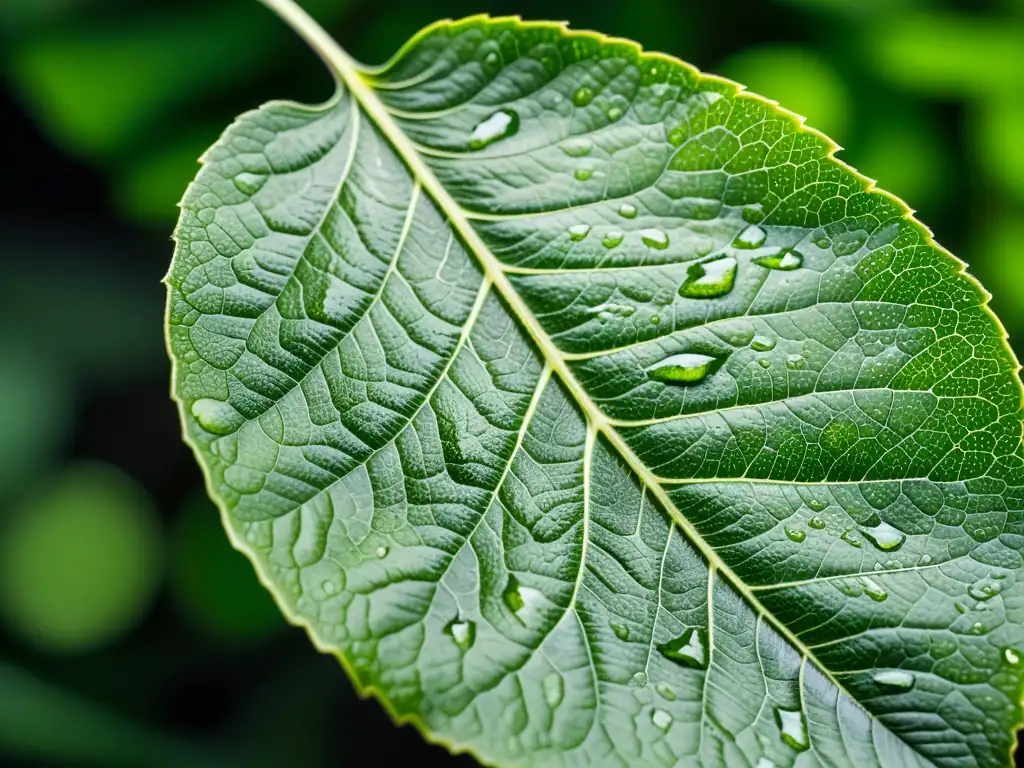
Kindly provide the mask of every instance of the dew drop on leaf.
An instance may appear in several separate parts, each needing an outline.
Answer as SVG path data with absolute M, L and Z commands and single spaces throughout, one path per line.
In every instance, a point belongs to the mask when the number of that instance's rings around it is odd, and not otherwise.
M 865 528 L 861 530 L 862 534 L 873 544 L 879 549 L 883 551 L 894 551 L 899 549 L 903 545 L 906 540 L 906 535 L 891 525 L 883 521 L 879 525 L 869 528 Z
M 579 181 L 586 181 L 590 179 L 593 175 L 593 169 L 588 167 L 583 167 L 575 170 L 574 177 Z
M 660 730 L 667 732 L 673 723 L 673 719 L 672 715 L 665 711 L 660 709 L 655 709 L 652 713 L 652 723 Z
M 703 629 L 691 628 L 678 637 L 668 642 L 659 645 L 658 650 L 664 657 L 681 664 L 698 669 L 704 669 L 707 663 L 706 658 L 706 646 Z
M 731 291 L 734 284 L 737 268 L 737 261 L 731 257 L 721 257 L 705 262 L 695 264 L 688 269 L 687 277 L 679 289 L 680 296 L 695 298 L 712 298 L 724 295 Z
M 661 320 L 660 316 L 656 315 L 652 315 L 650 319 L 650 323 L 653 325 L 657 325 L 660 324 Z
M 497 53 L 492 51 L 493 52 L 488 53 L 484 60 L 487 65 L 491 67 L 496 66 L 499 62 L 499 57 Z
M 764 243 L 767 237 L 766 232 L 757 225 L 750 225 L 736 236 L 732 244 L 734 247 L 742 249 L 755 249 L 761 247 Z
M 466 651 L 470 649 L 475 641 L 476 629 L 474 621 L 466 620 L 456 620 L 449 623 L 445 628 L 445 632 L 452 638 L 454 642 L 462 651 Z
M 808 519 L 808 526 L 814 529 L 821 530 L 825 528 L 826 524 L 824 520 L 819 516 L 815 515 Z
M 570 240 L 577 242 L 585 239 L 591 230 L 591 226 L 587 224 L 579 224 L 569 227 L 568 232 Z
M 668 357 L 647 369 L 649 378 L 667 383 L 680 384 L 691 384 L 699 382 L 709 374 L 717 359 L 711 356 L 697 353 L 683 353 Z
M 641 671 L 634 674 L 630 681 L 631 687 L 638 689 L 645 688 L 648 684 L 648 676 L 645 672 Z
M 818 237 L 814 242 L 817 247 L 824 250 L 829 248 L 832 244 L 830 239 L 826 237 Z
M 786 526 L 784 529 L 787 537 L 792 541 L 796 543 L 800 543 L 804 541 L 806 537 L 806 532 L 803 530 Z
M 203 429 L 214 434 L 223 435 L 231 433 L 240 419 L 238 412 L 228 402 L 207 398 L 202 398 L 195 401 L 191 408 L 191 413 Z
M 649 247 L 659 250 L 663 250 L 667 248 L 669 244 L 669 236 L 664 232 L 657 229 L 649 228 L 640 231 L 642 242 Z
M 800 253 L 792 249 L 781 249 L 777 253 L 753 259 L 754 263 L 772 270 L 789 271 L 794 270 L 800 267 L 803 262 L 803 258 Z
M 629 630 L 627 626 L 621 623 L 611 622 L 609 626 L 619 640 L 626 641 L 629 637 Z
M 656 693 L 662 698 L 667 701 L 675 701 L 677 697 L 675 691 L 666 683 L 658 683 L 655 687 Z
M 802 711 L 781 708 L 777 708 L 775 713 L 782 740 L 788 745 L 794 749 L 801 751 L 807 750 L 809 746 L 808 736 L 805 721 Z
M 771 362 L 768 358 L 763 358 L 758 360 L 759 365 L 763 368 L 767 369 L 771 367 Z
M 638 212 L 636 207 L 629 203 L 623 203 L 618 210 L 619 215 L 623 217 L 623 218 L 632 219 L 636 217 Z
M 842 533 L 840 538 L 848 544 L 856 548 L 861 548 L 863 544 L 856 536 L 853 529 L 848 529 Z
M 861 583 L 865 594 L 873 600 L 877 602 L 885 601 L 888 597 L 888 594 L 882 586 L 869 577 L 866 576 L 861 578 Z
M 816 512 L 824 511 L 828 507 L 828 503 L 826 501 L 817 499 L 811 499 L 807 504 L 810 509 Z
M 799 370 L 805 367 L 805 359 L 799 354 L 788 355 L 786 359 L 786 367 L 791 370 Z
M 478 150 L 484 148 L 494 142 L 513 135 L 519 130 L 519 116 L 514 110 L 504 109 L 495 113 L 475 126 L 469 138 L 469 149 Z
M 542 683 L 542 687 L 545 700 L 550 708 L 554 709 L 559 706 L 564 697 L 564 682 L 562 676 L 557 673 L 552 673 L 545 677 Z
M 972 584 L 968 587 L 968 594 L 973 598 L 979 601 L 984 601 L 996 596 L 1001 592 L 1001 585 L 999 581 L 993 578 L 984 578 Z
M 593 98 L 593 92 L 589 87 L 583 86 L 575 91 L 572 96 L 572 101 L 575 106 L 580 107 L 584 107 L 590 104 Z
M 389 551 L 387 547 L 383 546 L 378 546 L 375 552 L 377 558 L 382 559 L 386 557 Z
M 762 221 L 765 217 L 763 206 L 760 204 L 754 204 L 745 207 L 742 211 L 742 217 L 744 221 L 750 224 L 756 224 Z
M 570 157 L 583 157 L 589 155 L 592 149 L 592 144 L 590 140 L 582 137 L 577 137 L 570 139 L 563 143 L 561 147 L 563 152 Z
M 247 195 L 255 195 L 267 180 L 267 175 L 243 172 L 235 176 L 233 181 L 237 189 Z
M 775 763 L 766 757 L 760 757 L 754 768 L 776 768 Z
M 602 240 L 602 245 L 609 249 L 617 247 L 623 240 L 624 235 L 621 231 L 615 230 L 610 230 Z
M 927 565 L 931 563 L 932 559 L 931 555 L 927 554 L 922 555 L 919 562 L 923 565 Z
M 914 676 L 909 672 L 902 670 L 883 670 L 873 674 L 873 680 L 878 684 L 903 690 L 908 690 L 912 688 L 915 682 Z
M 764 352 L 772 350 L 776 345 L 776 340 L 774 337 L 765 335 L 755 335 L 750 345 L 753 350 L 760 352 Z
M 623 114 L 623 110 L 617 107 L 612 107 L 607 111 L 607 115 L 610 120 L 615 121 L 621 118 Z
M 1021 660 L 1020 656 L 1013 648 L 1005 648 L 1003 654 L 1005 659 L 1008 664 L 1015 666 L 1019 664 Z

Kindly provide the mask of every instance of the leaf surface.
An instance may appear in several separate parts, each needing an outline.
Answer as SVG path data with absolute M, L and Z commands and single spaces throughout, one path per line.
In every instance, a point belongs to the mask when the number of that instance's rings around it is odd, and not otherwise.
M 629 42 L 546 23 L 476 17 L 426 28 L 381 69 L 357 66 L 290 1 L 271 0 L 336 72 L 339 92 L 321 107 L 276 102 L 241 117 L 209 152 L 183 203 L 169 285 L 168 334 L 184 427 L 234 539 L 293 621 L 305 625 L 320 649 L 337 654 L 359 687 L 436 740 L 499 765 L 1006 765 L 1020 717 L 1024 481 L 1018 367 L 982 289 L 899 202 L 834 158 L 835 145 L 771 102 Z

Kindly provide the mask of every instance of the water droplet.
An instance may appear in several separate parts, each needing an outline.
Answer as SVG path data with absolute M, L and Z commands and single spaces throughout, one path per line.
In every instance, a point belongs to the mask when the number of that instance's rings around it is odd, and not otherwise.
M 922 555 L 919 562 L 923 565 L 927 565 L 931 563 L 933 558 L 927 553 Z
M 669 238 L 667 234 L 660 230 L 651 228 L 641 230 L 640 233 L 643 243 L 649 247 L 659 250 L 663 250 L 667 248 L 669 244 Z
M 884 521 L 878 525 L 871 528 L 862 529 L 861 532 L 879 549 L 883 551 L 893 551 L 898 550 L 904 543 L 907 537 L 902 532 Z
M 573 93 L 572 98 L 573 104 L 578 107 L 584 107 L 590 104 L 593 98 L 593 92 L 589 87 L 583 86 L 578 89 Z
M 703 670 L 707 664 L 703 629 L 691 628 L 678 637 L 668 642 L 659 645 L 658 650 L 664 657 L 681 664 Z
M 848 529 L 839 537 L 844 541 L 851 546 L 857 548 L 861 548 L 863 544 L 856 536 L 853 529 Z
M 1014 649 L 1010 648 L 1004 648 L 1004 657 L 1007 663 L 1011 665 L 1015 666 L 1019 664 L 1021 660 L 1020 655 Z
M 766 757 L 760 757 L 754 768 L 776 768 L 775 763 Z
M 817 247 L 824 250 L 831 246 L 831 240 L 827 237 L 818 237 L 814 242 Z
M 807 750 L 809 746 L 807 731 L 802 711 L 779 708 L 776 711 L 776 717 L 783 741 L 792 748 L 801 751 Z
M 792 541 L 796 543 L 800 543 L 804 541 L 806 537 L 806 533 L 804 530 L 792 528 L 787 525 L 784 529 L 787 537 Z
M 975 635 L 980 635 L 984 633 L 986 629 L 982 622 L 979 621 L 974 623 L 971 628 L 971 633 Z
M 334 582 L 329 580 L 325 580 L 321 585 L 322 591 L 327 595 L 333 595 L 337 591 L 337 587 Z
M 660 683 L 656 685 L 655 690 L 657 694 L 667 701 L 675 701 L 677 697 L 675 691 L 666 683 Z
M 617 230 L 610 230 L 602 240 L 602 244 L 605 247 L 610 249 L 618 246 L 622 241 L 624 236 L 622 232 Z
M 635 218 L 637 215 L 637 209 L 634 205 L 627 203 L 623 203 L 618 210 L 619 215 L 624 218 L 631 219 Z
M 750 225 L 736 236 L 732 244 L 734 247 L 744 249 L 755 249 L 761 247 L 764 243 L 767 237 L 766 232 L 757 225 Z
M 804 368 L 806 360 L 801 355 L 797 354 L 787 356 L 786 361 L 786 367 L 791 370 L 798 370 Z
M 494 142 L 513 135 L 519 130 L 519 115 L 513 110 L 505 109 L 497 112 L 475 126 L 470 136 L 469 143 L 470 149 L 477 150 L 482 149 Z
M 208 398 L 202 398 L 195 401 L 191 408 L 191 413 L 203 429 L 214 434 L 223 435 L 231 433 L 235 428 L 240 419 L 238 412 L 227 402 Z
M 382 546 L 378 546 L 375 552 L 377 558 L 382 559 L 386 557 L 389 551 L 388 547 Z
M 651 379 L 676 384 L 690 384 L 698 382 L 705 378 L 712 370 L 712 368 L 718 361 L 715 357 L 697 353 L 683 353 L 668 357 L 647 369 L 648 375 Z
M 650 321 L 652 325 L 656 325 L 660 324 L 661 320 L 660 316 L 656 315 L 652 315 L 654 316 L 651 316 Z
M 484 60 L 487 65 L 493 67 L 499 63 L 499 57 L 497 53 L 492 51 L 493 52 L 488 53 Z
M 233 181 L 237 189 L 247 195 L 255 195 L 267 180 L 267 175 L 243 172 L 235 176 Z
M 591 230 L 591 226 L 587 224 L 579 224 L 569 227 L 568 232 L 570 239 L 577 242 L 585 239 Z
M 544 697 L 549 707 L 553 709 L 559 706 L 564 697 L 564 682 L 562 676 L 557 673 L 552 673 L 545 677 L 542 682 L 542 686 Z
M 655 709 L 652 713 L 652 723 L 660 730 L 667 732 L 673 723 L 673 719 L 672 715 L 665 711 L 660 709 Z
M 873 679 L 877 684 L 898 688 L 904 690 L 909 690 L 914 686 L 915 680 L 914 676 L 910 673 L 902 670 L 885 670 L 877 672 L 873 675 Z
M 590 179 L 593 175 L 593 169 L 588 167 L 583 167 L 576 170 L 574 176 L 577 180 L 582 181 L 586 181 Z
M 454 620 L 447 625 L 444 630 L 453 640 L 458 647 L 463 651 L 469 650 L 475 642 L 476 629 L 474 621 L 464 620 Z
M 592 149 L 592 144 L 590 140 L 582 137 L 576 137 L 570 139 L 563 143 L 561 147 L 563 152 L 570 157 L 583 157 L 589 155 Z
M 609 625 L 618 639 L 624 641 L 628 640 L 629 636 L 629 630 L 626 625 L 619 623 L 611 622 Z
M 762 221 L 765 217 L 763 206 L 760 203 L 747 206 L 742 210 L 742 217 L 744 221 L 750 224 L 756 224 Z
M 811 517 L 808 521 L 809 527 L 819 530 L 824 529 L 826 525 L 825 521 L 819 516 L 816 515 Z
M 758 359 L 758 363 L 762 368 L 766 369 L 770 368 L 771 364 L 771 360 L 766 358 Z
M 792 249 L 782 249 L 774 254 L 753 259 L 753 263 L 774 270 L 789 271 L 797 269 L 802 265 L 803 261 L 802 255 L 798 252 Z
M 612 107 L 607 111 L 607 115 L 610 120 L 615 121 L 621 118 L 623 114 L 623 110 L 617 107 Z
M 879 584 L 869 577 L 865 576 L 860 579 L 866 596 L 867 595 L 873 600 L 877 602 L 885 601 L 888 597 L 888 593 Z
M 758 335 L 753 338 L 750 345 L 753 350 L 760 352 L 764 352 L 772 350 L 776 345 L 776 340 L 774 337 L 763 335 Z
M 737 268 L 737 261 L 731 257 L 720 257 L 709 261 L 692 265 L 688 270 L 686 279 L 680 287 L 679 292 L 683 297 L 702 298 L 711 298 L 721 296 L 730 292 L 734 285 Z
M 816 499 L 812 499 L 807 502 L 807 506 L 812 510 L 816 512 L 821 512 L 828 508 L 828 502 L 824 500 Z
M 984 601 L 996 596 L 1001 592 L 1001 585 L 998 580 L 991 578 L 984 578 L 972 584 L 968 587 L 968 594 L 973 598 L 980 601 Z
M 671 146 L 678 147 L 682 145 L 686 138 L 686 133 L 680 126 L 671 130 L 667 135 L 667 141 Z
M 631 688 L 642 689 L 648 685 L 648 676 L 645 672 L 641 671 L 634 674 L 630 681 Z

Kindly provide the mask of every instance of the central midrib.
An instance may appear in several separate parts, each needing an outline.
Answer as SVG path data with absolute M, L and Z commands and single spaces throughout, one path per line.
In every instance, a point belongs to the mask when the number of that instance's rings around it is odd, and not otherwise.
M 516 318 L 526 330 L 550 367 L 557 374 L 585 414 L 591 429 L 601 433 L 615 448 L 644 485 L 708 561 L 710 572 L 717 570 L 757 613 L 767 618 L 778 632 L 806 659 L 812 660 L 835 687 L 860 707 L 860 703 L 815 656 L 808 646 L 768 610 L 708 544 L 677 508 L 657 479 L 645 466 L 573 375 L 567 363 L 509 280 L 499 261 L 472 226 L 464 211 L 439 181 L 371 88 L 362 78 L 360 67 L 294 0 L 261 0 L 284 19 L 311 47 L 347 88 L 381 131 L 417 180 L 441 209 L 479 261 L 486 276 L 513 310 Z M 900 739 L 912 751 L 928 760 L 910 744 Z

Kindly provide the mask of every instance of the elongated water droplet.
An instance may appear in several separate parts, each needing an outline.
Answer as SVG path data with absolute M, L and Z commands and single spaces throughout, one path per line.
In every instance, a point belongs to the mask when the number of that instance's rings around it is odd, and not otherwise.
M 766 358 L 758 359 L 758 363 L 762 368 L 767 369 L 771 367 L 771 360 Z
M 757 225 L 750 225 L 736 236 L 732 244 L 734 247 L 744 249 L 755 249 L 761 247 L 764 243 L 767 237 L 767 233 Z
M 382 559 L 386 557 L 389 551 L 387 547 L 383 546 L 378 546 L 375 552 L 377 558 Z
M 629 203 L 623 203 L 618 210 L 619 215 L 623 217 L 623 218 L 632 219 L 636 217 L 638 212 L 636 207 Z
M 623 110 L 617 107 L 612 107 L 607 111 L 607 115 L 610 120 L 615 121 L 621 118 L 623 114 Z
M 801 529 L 792 528 L 787 525 L 784 529 L 787 536 L 790 540 L 796 543 L 800 543 L 804 541 L 806 537 L 806 532 Z
M 859 540 L 853 530 L 854 529 L 848 529 L 839 537 L 844 541 L 851 546 L 856 548 L 860 548 L 863 546 L 863 542 Z
M 753 259 L 754 263 L 773 270 L 790 271 L 799 268 L 803 262 L 803 258 L 800 253 L 792 249 L 781 249 L 778 253 Z
M 602 244 L 605 247 L 610 249 L 618 246 L 623 240 L 624 236 L 622 232 L 617 230 L 611 230 L 606 234 L 602 240 Z
M 758 335 L 753 338 L 750 345 L 753 350 L 760 352 L 764 352 L 772 350 L 776 345 L 776 340 L 774 337 L 765 335 Z
M 569 227 L 568 232 L 571 241 L 581 241 L 587 237 L 591 230 L 591 226 L 587 224 L 579 224 Z
M 809 749 L 809 744 L 805 721 L 802 711 L 776 708 L 776 718 L 780 731 L 782 740 L 793 749 L 803 751 Z
M 574 176 L 577 180 L 582 181 L 586 181 L 590 179 L 593 175 L 593 169 L 588 167 L 583 167 L 576 170 Z
M 557 673 L 551 673 L 542 680 L 542 688 L 545 699 L 549 707 L 553 709 L 559 706 L 564 697 L 564 682 L 562 676 Z
M 640 231 L 640 235 L 643 243 L 649 247 L 659 250 L 663 250 L 667 248 L 669 244 L 669 238 L 666 233 L 658 229 L 648 228 Z
M 645 688 L 648 684 L 648 676 L 645 672 L 641 671 L 634 674 L 630 681 L 631 687 L 638 689 Z
M 578 89 L 573 93 L 572 98 L 573 104 L 578 107 L 584 107 L 590 104 L 593 98 L 593 92 L 589 87 L 583 86 Z
M 454 620 L 445 627 L 445 631 L 453 640 L 458 647 L 463 651 L 469 650 L 475 642 L 476 631 L 475 622 L 467 620 Z
M 695 264 L 688 269 L 687 278 L 680 287 L 679 294 L 685 297 L 698 298 L 711 298 L 721 296 L 730 292 L 733 287 L 737 270 L 737 261 L 731 257 L 720 257 L 706 262 Z
M 652 713 L 652 723 L 660 730 L 667 732 L 673 723 L 673 719 L 672 715 L 665 711 L 660 709 L 655 709 Z
M 581 157 L 589 155 L 592 149 L 592 144 L 590 140 L 582 137 L 575 137 L 568 140 L 561 145 L 562 151 L 567 155 L 571 157 Z
M 902 532 L 884 521 L 878 525 L 870 528 L 864 528 L 860 531 L 879 549 L 885 551 L 893 551 L 898 550 L 904 543 L 907 537 Z
M 812 511 L 819 512 L 823 511 L 828 508 L 828 502 L 823 500 L 817 499 L 812 499 L 806 503 Z
M 706 644 L 703 629 L 691 628 L 677 638 L 658 646 L 659 652 L 668 659 L 693 668 L 702 669 L 706 668 Z
M 786 367 L 791 370 L 799 370 L 805 368 L 805 359 L 799 354 L 788 355 L 786 359 Z
M 1011 665 L 1015 666 L 1019 664 L 1021 660 L 1020 656 L 1014 649 L 1010 648 L 1004 648 L 1004 657 L 1007 663 Z
M 228 402 L 207 398 L 202 398 L 195 401 L 191 408 L 191 413 L 203 429 L 214 434 L 222 435 L 232 433 L 241 420 L 241 416 Z
M 259 191 L 267 179 L 267 175 L 246 172 L 242 172 L 234 177 L 234 184 L 238 190 L 250 196 Z
M 667 383 L 680 384 L 692 384 L 700 381 L 706 377 L 718 362 L 717 358 L 707 355 L 696 353 L 684 353 L 671 356 L 648 368 L 647 371 L 649 378 Z
M 628 640 L 629 636 L 629 631 L 628 627 L 621 623 L 611 622 L 609 625 L 618 639 L 624 641 Z
M 829 248 L 832 244 L 830 239 L 827 237 L 818 237 L 814 242 L 817 247 L 824 250 Z
M 816 515 L 811 517 L 808 521 L 809 527 L 819 530 L 824 529 L 826 525 L 825 521 L 819 516 Z
M 675 691 L 666 683 L 658 683 L 655 687 L 655 691 L 662 698 L 667 701 L 675 701 L 677 697 Z
M 765 217 L 764 208 L 759 202 L 745 207 L 742 211 L 742 217 L 745 222 L 752 224 L 756 224 L 762 221 Z
M 513 135 L 519 130 L 519 116 L 514 110 L 505 109 L 497 112 L 475 126 L 469 140 L 469 149 L 478 150 L 484 148 L 494 142 Z
M 882 586 L 869 577 L 865 576 L 860 579 L 863 586 L 864 593 L 877 602 L 881 602 L 887 599 L 888 594 Z
M 881 685 L 898 688 L 904 690 L 908 690 L 912 688 L 915 682 L 914 676 L 909 672 L 902 670 L 884 670 L 878 672 L 873 675 L 873 680 L 877 683 Z
M 993 578 L 984 578 L 972 584 L 968 588 L 968 594 L 973 598 L 980 601 L 984 601 L 996 596 L 1001 592 L 1001 582 Z

